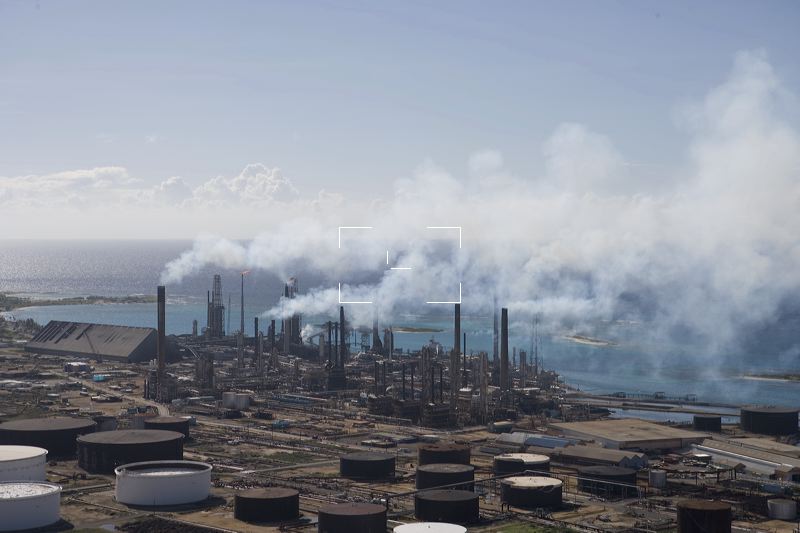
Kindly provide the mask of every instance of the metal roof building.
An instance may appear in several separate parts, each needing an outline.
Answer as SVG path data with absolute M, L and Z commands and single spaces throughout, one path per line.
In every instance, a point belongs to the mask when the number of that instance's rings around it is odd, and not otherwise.
M 692 444 L 702 442 L 708 435 L 701 433 L 684 430 L 643 420 L 632 419 L 610 419 L 593 421 L 560 423 L 550 424 L 551 428 L 561 431 L 567 437 L 577 438 L 585 440 L 593 440 L 600 443 L 606 448 L 621 449 L 630 449 L 646 451 L 653 450 L 679 449 L 687 447 Z
M 50 321 L 25 347 L 26 352 L 54 355 L 99 358 L 131 362 L 143 362 L 155 358 L 157 334 L 154 328 L 137 327 L 58 321 Z

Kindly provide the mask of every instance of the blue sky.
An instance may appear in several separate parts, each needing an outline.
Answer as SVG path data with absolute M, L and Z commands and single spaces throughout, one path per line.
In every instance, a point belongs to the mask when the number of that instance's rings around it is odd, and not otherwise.
M 302 194 L 322 189 L 354 195 L 380 194 L 428 158 L 458 174 L 465 171 L 470 153 L 487 148 L 501 149 L 507 165 L 522 175 L 541 171 L 541 146 L 561 122 L 578 122 L 611 138 L 628 160 L 659 168 L 679 165 L 685 150 L 685 132 L 674 118 L 676 105 L 700 99 L 729 72 L 734 55 L 741 50 L 763 49 L 786 87 L 795 88 L 800 80 L 800 5 L 796 2 L 647 2 L 643 1 L 497 2 L 368 2 L 28 1 L 0 1 L 0 176 L 36 175 L 99 167 L 124 167 L 130 176 L 152 185 L 176 175 L 195 185 L 215 176 L 236 174 L 250 162 L 280 168 Z

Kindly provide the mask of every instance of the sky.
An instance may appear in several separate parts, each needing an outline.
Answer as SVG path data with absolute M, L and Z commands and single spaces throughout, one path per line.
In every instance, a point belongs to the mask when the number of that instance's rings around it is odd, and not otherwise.
M 340 197 L 359 205 L 393 198 L 398 181 L 412 177 L 421 166 L 435 163 L 460 178 L 469 174 L 473 160 L 488 151 L 500 153 L 505 166 L 516 175 L 534 179 L 547 171 L 547 146 L 564 124 L 576 124 L 605 138 L 628 164 L 637 167 L 640 181 L 655 186 L 686 164 L 691 133 L 679 116 L 681 108 L 701 100 L 730 73 L 737 52 L 761 52 L 791 94 L 799 85 L 800 7 L 796 2 L 657 2 L 635 1 L 499 2 L 244 2 L 173 1 L 169 2 L 39 1 L 0 0 L 0 207 L 28 220 L 2 227 L 0 237 L 28 238 L 125 237 L 132 238 L 191 237 L 207 231 L 233 238 L 252 238 L 262 231 L 240 207 L 262 200 L 318 202 Z M 206 207 L 209 195 L 224 200 L 215 218 L 182 200 L 203 197 L 192 205 Z M 797 106 L 789 106 L 787 120 L 797 125 Z M 148 209 L 161 201 L 181 209 Z M 131 224 L 137 216 L 151 222 Z

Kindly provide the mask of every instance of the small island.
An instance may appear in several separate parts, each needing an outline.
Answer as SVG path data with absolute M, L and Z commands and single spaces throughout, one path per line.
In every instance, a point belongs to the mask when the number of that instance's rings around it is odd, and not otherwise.
M 157 298 L 153 295 L 104 296 L 90 295 L 64 298 L 46 299 L 35 299 L 0 293 L 0 311 L 9 311 L 20 308 L 35 306 L 71 305 L 92 304 L 145 303 L 155 303 Z

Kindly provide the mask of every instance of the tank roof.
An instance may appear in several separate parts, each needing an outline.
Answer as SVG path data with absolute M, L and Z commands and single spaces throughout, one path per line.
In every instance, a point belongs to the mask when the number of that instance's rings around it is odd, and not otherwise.
M 147 430 L 118 430 L 92 433 L 78 437 L 77 441 L 84 443 L 121 445 L 138 444 L 145 444 L 171 441 L 184 438 L 183 434 L 178 432 L 163 430 L 145 429 Z
M 773 414 L 796 414 L 800 413 L 800 409 L 796 408 L 792 408 L 776 406 L 748 406 L 740 408 L 742 412 L 758 413 Z
M 551 487 L 553 488 L 560 487 L 564 484 L 561 480 L 554 478 L 542 476 L 514 476 L 516 477 L 505 478 L 501 483 L 513 486 L 519 488 L 540 488 Z
M 299 495 L 299 491 L 292 489 L 280 487 L 269 487 L 267 488 L 258 488 L 240 491 L 236 492 L 236 497 L 241 498 L 257 500 L 261 500 L 282 499 Z
M 199 471 L 212 470 L 211 464 L 193 461 L 171 460 L 165 460 L 163 461 L 149 461 L 134 463 L 123 465 L 115 469 L 115 473 L 119 475 L 122 474 L 145 477 L 176 476 L 193 474 Z
M 33 446 L 13 445 L 0 445 L 0 462 L 9 461 L 14 461 L 38 457 L 47 454 L 47 450 L 43 448 Z
M 677 507 L 701 511 L 716 511 L 731 510 L 731 505 L 720 501 L 704 500 L 692 499 L 690 500 L 685 500 L 678 502 Z
M 540 464 L 549 462 L 550 460 L 548 456 L 540 454 L 524 453 L 507 453 L 495 456 L 496 459 L 511 461 L 520 461 L 526 464 Z
M 446 502 L 465 501 L 473 500 L 478 498 L 478 494 L 471 491 L 447 489 L 435 489 L 417 492 L 417 497 L 424 500 L 429 500 Z
M 57 417 L 51 418 L 40 418 L 16 420 L 7 422 L 0 424 L 0 430 L 13 431 L 54 431 L 83 429 L 96 426 L 96 424 L 92 419 L 84 418 Z
M 386 513 L 386 509 L 384 506 L 375 504 L 365 503 L 340 503 L 321 508 L 319 511 L 322 514 L 344 516 L 369 516 Z
M 62 491 L 61 487 L 55 484 L 43 482 L 8 482 L 0 483 L 0 500 L 24 499 Z

